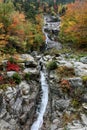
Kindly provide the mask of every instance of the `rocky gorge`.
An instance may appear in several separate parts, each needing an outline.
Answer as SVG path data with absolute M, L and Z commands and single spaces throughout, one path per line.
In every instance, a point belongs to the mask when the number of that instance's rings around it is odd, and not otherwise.
M 73 54 L 71 50 L 69 52 L 65 53 L 61 53 L 62 47 L 61 43 L 58 42 L 57 35 L 58 35 L 60 26 L 61 26 L 59 17 L 57 17 L 57 19 L 54 17 L 45 16 L 44 19 L 44 24 L 43 33 L 45 34 L 46 40 L 46 50 L 44 54 L 35 52 L 32 52 L 32 54 L 25 54 L 15 55 L 12 57 L 18 61 L 18 65 L 22 67 L 21 68 L 18 72 L 20 74 L 22 81 L 18 84 L 10 84 L 6 83 L 6 88 L 5 90 L 1 88 L 0 89 L 0 130 L 31 130 L 31 127 L 34 121 L 37 121 L 41 104 L 41 100 L 44 95 L 44 93 L 42 94 L 41 84 L 40 77 L 41 70 L 43 69 L 44 75 L 47 82 L 48 88 L 48 99 L 44 101 L 46 104 L 44 112 L 45 112 L 42 125 L 41 130 L 87 130 L 87 56 L 84 56 L 80 57 Z M 6 70 L 6 65 L 8 61 L 7 59 L 3 59 L 1 65 L 0 70 L 1 76 L 5 75 L 7 79 L 7 80 L 14 75 L 15 71 L 11 70 L 11 71 Z M 41 64 L 44 66 L 41 68 Z M 37 110 L 38 108 L 38 112 L 37 114 Z

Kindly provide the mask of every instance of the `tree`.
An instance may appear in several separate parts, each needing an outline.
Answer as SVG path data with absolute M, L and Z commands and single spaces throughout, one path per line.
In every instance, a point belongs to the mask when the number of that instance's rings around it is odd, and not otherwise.
M 72 42 L 76 44 L 77 47 L 77 43 L 79 47 L 83 46 L 83 47 L 87 46 L 87 15 L 86 17 L 87 13 L 87 2 L 86 0 L 82 1 L 79 0 L 79 1 L 74 2 L 76 3 L 68 4 L 67 8 L 68 8 L 65 15 L 62 17 L 62 21 L 60 35 L 60 39 L 65 42 Z

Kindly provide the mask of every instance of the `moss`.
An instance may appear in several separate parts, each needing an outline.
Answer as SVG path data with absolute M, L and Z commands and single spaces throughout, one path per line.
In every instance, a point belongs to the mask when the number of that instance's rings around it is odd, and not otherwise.
M 26 73 L 24 77 L 25 79 L 25 80 L 29 81 L 30 79 L 31 74 L 30 73 Z
M 12 77 L 12 78 L 15 82 L 15 83 L 19 84 L 21 81 L 21 77 L 18 73 L 14 73 Z
M 80 106 L 80 102 L 76 99 L 72 99 L 71 103 L 74 108 L 78 108 Z
M 83 82 L 86 82 L 87 80 L 87 75 L 82 77 Z
M 12 57 L 11 57 L 7 60 L 11 63 L 16 63 L 16 60 Z
M 57 68 L 57 64 L 56 61 L 52 61 L 48 62 L 46 66 L 48 70 L 53 70 Z
M 85 76 L 82 77 L 82 78 L 84 86 L 87 87 L 87 75 Z
M 0 84 L 0 89 L 5 90 L 6 90 L 9 85 L 10 84 L 2 84 L 1 86 Z

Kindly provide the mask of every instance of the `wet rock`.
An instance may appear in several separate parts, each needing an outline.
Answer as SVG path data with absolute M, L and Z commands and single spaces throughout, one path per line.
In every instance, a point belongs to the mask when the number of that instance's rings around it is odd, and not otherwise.
M 0 90 L 0 111 L 1 111 L 3 103 L 3 90 Z
M 87 64 L 87 57 L 83 57 L 80 59 L 80 63 L 81 62 L 85 64 Z
M 50 38 L 47 42 L 48 44 L 47 45 L 47 49 L 49 49 L 53 48 L 58 50 L 62 49 L 62 47 L 61 43 L 53 41 L 51 41 Z

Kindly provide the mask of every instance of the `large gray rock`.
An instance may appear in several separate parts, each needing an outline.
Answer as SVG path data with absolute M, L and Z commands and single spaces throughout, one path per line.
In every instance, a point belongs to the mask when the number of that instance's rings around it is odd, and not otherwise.
M 87 75 L 87 64 L 84 64 L 80 62 L 74 62 L 75 74 L 77 76 L 83 76 Z
M 31 55 L 27 54 L 22 54 L 21 56 L 21 60 L 24 61 L 34 61 L 34 59 Z
M 73 77 L 75 78 L 70 78 L 68 79 L 71 86 L 75 88 L 78 87 L 82 87 L 83 86 L 82 79 L 79 77 Z
M 29 84 L 25 81 L 23 81 L 19 84 L 19 88 L 22 95 L 29 95 L 30 88 Z
M 39 76 L 40 74 L 38 69 L 34 68 L 26 68 L 25 70 L 24 68 L 24 73 L 28 73 L 30 75 L 29 79 L 30 77 L 30 80 L 35 80 L 39 81 Z
M 61 111 L 62 111 L 68 108 L 70 103 L 70 102 L 69 98 L 68 100 L 62 99 L 58 100 L 56 100 L 55 104 L 57 109 Z
M 16 72 L 17 71 L 7 71 L 7 75 L 8 77 L 12 77 Z

